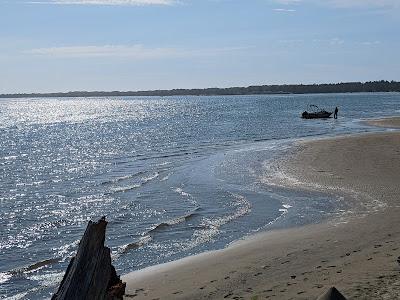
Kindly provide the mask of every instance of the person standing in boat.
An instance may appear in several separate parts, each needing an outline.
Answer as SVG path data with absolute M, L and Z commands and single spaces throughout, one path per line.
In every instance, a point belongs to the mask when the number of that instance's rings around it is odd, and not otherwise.
M 334 113 L 334 119 L 337 119 L 338 109 L 338 107 L 336 107 Z

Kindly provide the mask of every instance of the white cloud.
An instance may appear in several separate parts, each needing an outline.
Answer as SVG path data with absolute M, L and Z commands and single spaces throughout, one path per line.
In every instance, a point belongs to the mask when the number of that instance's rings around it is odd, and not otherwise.
M 316 39 L 312 40 L 313 43 L 321 45 L 339 46 L 340 46 L 346 43 L 345 42 L 343 39 L 339 38 L 332 38 L 328 39 Z
M 62 58 L 97 58 L 101 57 L 126 58 L 138 60 L 156 59 L 165 58 L 176 58 L 196 56 L 213 56 L 226 53 L 249 49 L 251 47 L 234 47 L 216 48 L 194 49 L 164 48 L 148 48 L 141 45 L 104 45 L 100 46 L 73 46 L 61 47 L 39 48 L 23 52 L 26 54 L 49 57 Z
M 47 4 L 70 5 L 119 5 L 132 6 L 155 5 L 173 5 L 179 2 L 175 0 L 44 0 L 42 1 L 30 1 L 26 3 L 35 4 Z
M 363 45 L 366 46 L 372 46 L 381 44 L 381 42 L 379 41 L 365 41 L 360 43 Z
M 273 9 L 273 11 L 278 12 L 294 12 L 297 10 L 293 9 L 289 9 L 279 8 L 275 8 L 277 9 Z

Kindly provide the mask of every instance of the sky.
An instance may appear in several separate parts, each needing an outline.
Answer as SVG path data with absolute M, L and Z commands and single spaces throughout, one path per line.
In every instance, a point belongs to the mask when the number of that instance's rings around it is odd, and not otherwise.
M 400 0 L 0 0 L 0 93 L 55 92 L 78 91 L 115 91 L 243 86 L 267 84 L 328 83 L 337 82 L 381 80 L 400 80 Z

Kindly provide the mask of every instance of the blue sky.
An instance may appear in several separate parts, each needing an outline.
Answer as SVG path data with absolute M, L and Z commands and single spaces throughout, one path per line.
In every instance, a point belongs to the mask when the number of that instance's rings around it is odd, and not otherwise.
M 74 90 L 134 90 L 241 86 L 263 84 L 341 82 L 339 81 L 400 80 L 400 63 L 398 57 L 400 50 L 400 0 L 176 0 L 0 0 L 0 93 L 69 91 Z

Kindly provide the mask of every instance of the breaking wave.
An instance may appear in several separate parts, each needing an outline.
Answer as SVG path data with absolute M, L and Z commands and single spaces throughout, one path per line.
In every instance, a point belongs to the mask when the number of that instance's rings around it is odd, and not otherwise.
M 185 222 L 199 214 L 197 212 L 201 209 L 199 208 L 198 208 L 193 211 L 183 216 L 172 219 L 158 224 L 155 227 L 148 231 L 149 234 L 157 232 L 165 229 L 171 226 L 181 223 Z

